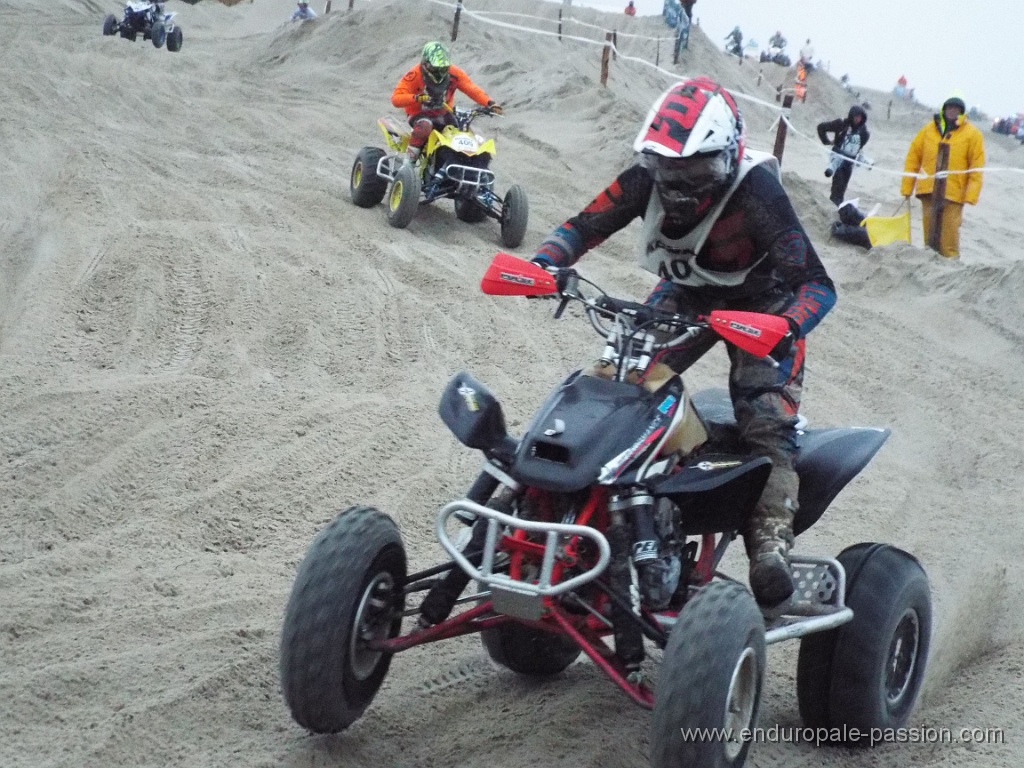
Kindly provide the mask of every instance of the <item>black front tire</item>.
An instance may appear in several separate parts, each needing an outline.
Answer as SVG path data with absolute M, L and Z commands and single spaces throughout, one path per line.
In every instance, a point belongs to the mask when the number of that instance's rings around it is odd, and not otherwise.
M 104 36 L 112 36 L 116 34 L 118 23 L 116 17 L 112 14 L 107 14 L 104 19 L 102 28 Z
M 163 22 L 155 22 L 152 26 L 150 33 L 150 38 L 154 47 L 159 49 L 163 46 L 167 38 L 167 33 L 165 25 Z
M 395 175 L 388 198 L 387 221 L 393 227 L 401 229 L 407 227 L 414 217 L 418 209 L 421 189 L 421 182 L 417 175 L 415 166 L 411 164 L 403 164 Z
M 847 574 L 846 603 L 854 612 L 853 620 L 831 631 L 807 636 L 801 640 L 797 671 L 797 692 L 801 717 L 808 727 L 845 728 L 847 733 L 855 731 L 864 736 L 850 742 L 863 744 L 872 728 L 901 729 L 910 717 L 924 678 L 930 642 L 932 619 L 931 593 L 927 577 L 920 563 L 911 554 L 884 544 L 862 543 L 846 549 L 838 557 Z
M 183 41 L 183 33 L 180 27 L 175 26 L 167 35 L 166 45 L 168 52 L 179 52 L 181 49 Z
M 508 248 L 516 248 L 521 244 L 526 232 L 528 220 L 528 201 L 525 191 L 518 185 L 512 185 L 506 193 L 503 203 L 500 222 L 502 244 Z
M 666 645 L 657 683 L 650 732 L 650 763 L 656 768 L 737 768 L 744 765 L 751 741 L 738 738 L 729 741 L 695 737 L 684 738 L 684 732 L 699 729 L 730 729 L 735 735 L 756 726 L 766 667 L 766 648 L 764 620 L 753 597 L 741 584 L 725 581 L 713 581 L 701 589 L 684 607 Z
M 359 152 L 353 164 L 350 176 L 350 196 L 354 204 L 360 207 L 369 208 L 374 207 L 382 201 L 387 189 L 387 180 L 379 176 L 377 172 L 378 163 L 386 154 L 384 150 L 376 147 L 363 147 Z
M 511 621 L 491 629 L 484 630 L 480 633 L 482 643 L 489 657 L 500 665 L 516 673 L 531 676 L 548 676 L 560 673 L 575 661 L 581 653 L 579 646 L 570 639 L 544 630 Z
M 313 541 L 299 567 L 285 613 L 280 648 L 280 677 L 285 700 L 296 722 L 314 733 L 337 733 L 359 718 L 374 698 L 388 670 L 392 656 L 366 648 L 366 638 L 385 639 L 399 634 L 404 601 L 401 592 L 406 576 L 406 557 L 398 528 L 391 518 L 371 507 L 352 507 L 338 515 Z

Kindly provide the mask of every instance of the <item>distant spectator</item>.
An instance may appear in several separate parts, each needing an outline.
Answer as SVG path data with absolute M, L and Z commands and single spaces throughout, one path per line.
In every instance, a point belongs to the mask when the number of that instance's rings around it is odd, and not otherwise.
M 317 14 L 310 8 L 307 0 L 298 0 L 297 7 L 293 12 L 291 17 L 291 21 L 302 20 L 311 20 L 317 18 Z
M 824 176 L 832 178 L 832 182 L 830 198 L 834 205 L 839 206 L 844 200 L 847 187 L 853 171 L 853 163 L 869 140 L 869 133 L 866 127 L 867 117 L 866 111 L 860 105 L 855 105 L 850 108 L 847 117 L 819 123 L 817 127 L 818 135 L 823 144 L 832 144 L 831 160 Z M 832 134 L 831 140 L 828 134 Z
M 726 52 L 737 56 L 743 59 L 743 36 L 739 26 L 735 26 L 731 32 L 725 37 L 726 43 Z
M 911 143 L 905 161 L 905 172 L 909 174 L 926 173 L 928 177 L 920 179 L 912 175 L 904 175 L 901 185 L 901 194 L 908 199 L 915 192 L 922 205 L 925 243 L 929 242 L 932 223 L 933 192 L 936 182 L 935 176 L 939 147 L 944 144 L 949 146 L 948 171 L 962 171 L 945 177 L 944 201 L 938 226 L 939 234 L 938 252 L 945 257 L 954 258 L 959 257 L 959 234 L 964 204 L 976 205 L 982 185 L 982 168 L 985 163 L 984 139 L 981 131 L 967 120 L 965 102 L 960 97 L 951 97 L 944 102 L 940 112 L 920 130 Z
M 780 50 L 785 48 L 787 44 L 786 38 L 782 35 L 781 31 L 777 31 L 769 40 L 769 45 Z
M 814 48 L 811 43 L 811 39 L 808 38 L 804 46 L 800 51 L 800 60 L 801 60 L 808 72 L 813 69 L 812 61 L 814 54 Z
M 624 10 L 625 14 L 629 16 L 636 16 L 636 9 L 634 4 L 634 0 L 630 0 Z
M 684 12 L 689 20 L 692 21 L 692 12 L 693 6 L 697 0 L 682 0 L 681 4 Z

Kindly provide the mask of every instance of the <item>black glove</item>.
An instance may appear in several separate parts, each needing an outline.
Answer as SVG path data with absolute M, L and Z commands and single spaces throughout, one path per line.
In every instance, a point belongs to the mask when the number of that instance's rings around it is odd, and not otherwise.
M 548 257 L 542 255 L 538 255 L 531 259 L 531 263 L 541 267 L 554 276 L 556 287 L 560 293 L 565 290 L 571 273 L 570 269 L 561 268 L 554 265 Z
M 789 317 L 785 317 L 789 325 L 790 330 L 783 336 L 771 351 L 768 356 L 776 362 L 780 363 L 788 357 L 792 351 L 794 344 L 800 339 L 799 330 L 799 326 L 796 321 Z

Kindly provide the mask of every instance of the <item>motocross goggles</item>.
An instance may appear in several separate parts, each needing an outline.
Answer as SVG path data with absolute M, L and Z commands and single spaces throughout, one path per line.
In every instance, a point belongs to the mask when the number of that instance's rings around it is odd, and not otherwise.
M 729 179 L 732 171 L 729 155 L 724 151 L 698 154 L 689 157 L 671 158 L 651 153 L 642 153 L 641 162 L 650 173 L 659 187 L 676 190 L 697 190 L 726 183 Z
M 437 67 L 424 63 L 422 66 L 423 74 L 435 83 L 441 83 L 448 77 L 449 69 L 447 66 Z

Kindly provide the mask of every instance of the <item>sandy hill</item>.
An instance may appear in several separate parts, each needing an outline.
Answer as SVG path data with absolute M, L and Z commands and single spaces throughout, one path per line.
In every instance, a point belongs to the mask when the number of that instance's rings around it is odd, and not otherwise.
M 391 113 L 390 91 L 426 39 L 449 36 L 452 8 L 425 0 L 362 0 L 309 24 L 289 25 L 290 0 L 189 4 L 170 0 L 185 34 L 180 54 L 100 35 L 102 16 L 121 9 L 113 0 L 0 1 L 0 189 L 0 639 L 5 715 L 0 722 L 0 766 L 514 766 L 646 766 L 647 716 L 586 664 L 542 685 L 493 669 L 472 637 L 403 654 L 365 718 L 340 738 L 311 738 L 291 722 L 277 687 L 277 645 L 281 616 L 297 563 L 315 532 L 339 510 L 357 502 L 378 505 L 399 520 L 414 564 L 427 565 L 440 556 L 431 534 L 436 508 L 463 492 L 480 461 L 448 435 L 435 414 L 438 395 L 451 373 L 467 367 L 493 388 L 517 430 L 556 381 L 597 351 L 593 334 L 575 314 L 554 323 L 545 304 L 481 296 L 478 280 L 499 243 L 495 223 L 458 223 L 447 202 L 422 211 L 406 231 L 387 227 L 382 209 L 362 210 L 348 201 L 348 171 L 359 147 L 380 142 L 375 119 Z M 783 165 L 787 188 L 839 289 L 839 305 L 810 339 L 805 411 L 813 423 L 889 426 L 894 434 L 875 460 L 798 546 L 831 555 L 859 540 L 886 540 L 916 553 L 932 577 L 937 617 L 927 692 L 914 722 L 941 727 L 1005 727 L 1006 744 L 901 744 L 858 753 L 799 744 L 758 744 L 751 765 L 864 767 L 900 762 L 955 768 L 1020 765 L 1022 597 L 1018 503 L 1021 496 L 1024 352 L 1018 171 L 988 173 L 980 205 L 965 214 L 963 259 L 949 263 L 911 244 L 866 252 L 828 240 L 831 206 L 815 122 L 845 113 L 853 100 L 831 77 L 813 74 L 807 103 L 796 105 Z M 626 166 L 639 120 L 673 76 L 626 58 L 659 59 L 671 72 L 712 75 L 751 99 L 742 102 L 753 148 L 772 148 L 776 86 L 792 72 L 728 59 L 697 30 L 678 67 L 671 67 L 662 21 L 574 9 L 577 20 L 619 31 L 621 52 L 605 89 L 599 85 L 600 47 L 486 23 L 466 9 L 454 56 L 508 112 L 477 127 L 496 137 L 498 186 L 523 185 L 532 206 L 523 256 Z M 849 192 L 894 210 L 903 152 L 928 111 L 886 110 L 885 94 L 870 94 L 873 171 L 855 171 Z M 640 297 L 654 280 L 634 266 L 631 231 L 589 254 L 580 267 L 599 284 Z M 772 648 L 762 725 L 797 725 L 793 645 Z M 490 16 L 493 20 L 553 31 L 558 6 L 533 0 L 473 0 L 472 10 L 545 17 Z M 986 133 L 991 167 L 1022 169 L 1019 146 Z M 726 356 L 716 350 L 689 377 L 696 387 L 722 383 Z M 565 32 L 603 41 L 603 31 L 575 24 Z M 742 573 L 739 550 L 728 563 Z

